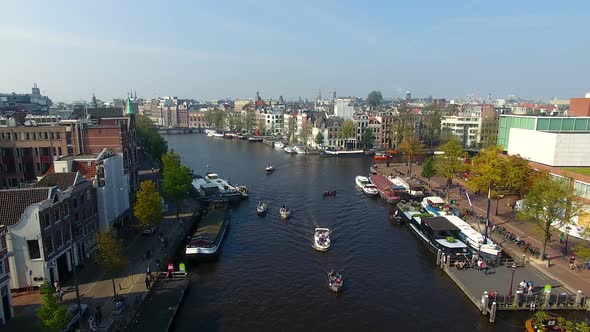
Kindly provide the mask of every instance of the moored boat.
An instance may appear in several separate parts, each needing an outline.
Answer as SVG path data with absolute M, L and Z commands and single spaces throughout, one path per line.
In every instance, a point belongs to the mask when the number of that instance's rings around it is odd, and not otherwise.
M 375 196 L 379 194 L 379 192 L 376 187 L 376 186 L 370 183 L 368 184 L 366 184 L 362 189 L 362 190 L 366 195 L 371 196 Z
M 258 214 L 261 215 L 262 215 L 266 214 L 267 208 L 267 204 L 263 202 L 259 202 L 256 209 Z
M 315 228 L 314 237 L 314 246 L 316 250 L 320 251 L 324 251 L 328 250 L 331 245 L 330 234 L 330 230 L 327 228 L 321 228 L 317 227 L 319 228 Z
M 236 188 L 230 185 L 229 182 L 219 177 L 217 173 L 208 172 L 203 179 L 207 182 L 211 184 L 215 184 L 218 185 L 220 197 L 228 199 L 231 203 L 239 202 L 243 198 L 242 193 L 236 190 Z
M 297 153 L 294 149 L 294 148 L 290 146 L 286 146 L 283 148 L 284 152 L 285 152 L 289 154 L 293 154 Z
M 253 143 L 262 142 L 263 140 L 263 138 L 262 137 L 252 136 L 253 137 L 248 137 L 248 141 Z
M 305 154 L 307 153 L 305 147 L 301 146 L 296 146 L 295 145 L 294 150 L 297 154 Z
M 291 211 L 286 207 L 284 206 L 279 209 L 279 211 L 280 217 L 284 219 L 288 219 L 290 217 L 291 213 Z
M 285 147 L 284 143 L 280 141 L 277 141 L 273 143 L 274 147 L 274 148 L 279 149 L 283 149 Z
M 230 214 L 224 202 L 214 201 L 206 213 L 202 218 L 196 230 L 190 238 L 189 242 L 185 248 L 185 256 L 192 259 L 197 258 L 217 258 L 224 238 L 230 225 Z
M 384 153 L 376 153 L 374 156 L 374 160 L 386 160 L 388 159 L 388 155 Z
M 372 174 L 369 178 L 370 182 L 375 186 L 379 193 L 380 197 L 390 204 L 394 204 L 398 202 L 401 198 L 399 194 L 394 190 L 394 184 L 388 179 L 384 176 L 379 174 Z
M 224 134 L 222 133 L 215 132 L 210 136 L 217 138 L 223 138 L 224 136 Z
M 369 178 L 364 176 L 356 176 L 355 178 L 355 182 L 357 186 L 361 189 L 366 185 L 371 183 L 369 180 Z
M 440 249 L 445 256 L 450 256 L 452 260 L 465 260 L 471 258 L 471 253 L 467 245 L 458 239 L 459 229 L 443 217 L 433 217 L 425 218 L 414 215 L 408 225 L 411 230 L 424 242 L 431 251 L 436 253 Z
M 325 149 L 324 154 L 334 156 L 362 156 L 364 152 L 363 150 L 326 150 Z
M 342 275 L 332 270 L 328 275 L 328 285 L 330 289 L 334 292 L 339 292 L 343 285 L 343 279 Z
M 243 185 L 240 185 L 235 187 L 236 190 L 241 193 L 243 199 L 244 198 L 248 198 L 249 196 L 249 191 L 247 187 Z
M 452 215 L 446 215 L 445 218 L 455 226 L 460 229 L 459 238 L 469 246 L 474 254 L 478 253 L 487 258 L 494 260 L 500 258 L 502 254 L 502 249 L 490 239 L 486 239 L 486 243 L 484 243 L 484 239 L 482 234 L 458 216 Z

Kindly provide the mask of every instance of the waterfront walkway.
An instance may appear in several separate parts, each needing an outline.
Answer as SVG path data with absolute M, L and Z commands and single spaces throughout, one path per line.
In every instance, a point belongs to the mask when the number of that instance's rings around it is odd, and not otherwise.
M 579 272 L 570 270 L 568 256 L 563 254 L 564 244 L 558 243 L 559 231 L 554 229 L 552 236 L 553 241 L 549 242 L 546 251 L 551 263 L 548 267 L 547 261 L 526 257 L 528 264 L 552 279 L 556 280 L 573 294 L 580 290 L 586 295 L 590 295 L 590 271 L 586 270 Z M 513 197 L 504 197 L 497 206 L 498 213 L 496 216 L 496 200 L 492 201 L 490 217 L 491 222 L 501 226 L 535 247 L 542 248 L 542 232 L 533 224 L 529 222 L 518 220 L 508 203 L 517 200 Z M 490 232 L 491 238 L 516 260 L 522 260 L 523 252 L 511 242 L 504 239 Z M 466 197 L 459 194 L 459 187 L 466 188 L 465 182 L 459 179 L 454 179 L 453 186 L 449 198 L 457 202 L 459 209 L 470 208 Z M 468 190 L 475 212 L 480 216 L 486 217 L 487 201 L 487 195 L 476 195 Z M 388 169 L 384 163 L 379 163 L 377 170 L 383 174 L 395 173 L 394 168 L 406 174 L 409 167 L 404 164 L 391 164 Z M 430 181 L 430 186 L 432 190 L 444 191 L 445 179 L 441 177 L 433 177 Z M 570 236 L 567 243 L 569 248 L 581 243 L 589 245 L 588 241 L 581 240 Z M 412 173 L 420 178 L 421 165 L 412 165 Z M 505 281 L 507 286 L 496 290 L 502 293 L 507 291 L 502 289 L 508 286 L 509 281 Z M 515 275 L 515 284 L 519 281 Z

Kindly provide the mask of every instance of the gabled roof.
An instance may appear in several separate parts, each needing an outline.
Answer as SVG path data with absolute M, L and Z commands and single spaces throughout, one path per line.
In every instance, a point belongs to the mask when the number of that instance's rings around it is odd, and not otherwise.
M 44 187 L 40 188 L 34 188 L 14 189 L 0 190 L 0 224 L 8 226 L 13 225 L 19 222 L 21 216 L 27 207 L 32 204 L 41 202 L 48 199 L 52 188 Z
M 66 173 L 48 173 L 42 178 L 34 185 L 35 188 L 50 187 L 54 187 L 54 186 L 58 187 L 62 191 L 68 190 L 68 188 L 77 184 L 78 174 L 77 172 L 68 172 Z

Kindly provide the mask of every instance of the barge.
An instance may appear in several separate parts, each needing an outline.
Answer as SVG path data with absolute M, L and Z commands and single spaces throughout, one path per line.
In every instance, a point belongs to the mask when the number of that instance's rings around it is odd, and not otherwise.
M 211 206 L 207 212 L 202 218 L 196 230 L 191 237 L 185 249 L 185 257 L 192 259 L 216 258 L 220 251 L 221 245 L 230 225 L 230 216 L 229 211 L 224 201 L 216 201 L 211 203 Z
M 392 182 L 384 176 L 379 174 L 372 174 L 369 178 L 370 182 L 375 186 L 379 193 L 380 197 L 390 204 L 394 204 L 400 201 L 401 198 Z

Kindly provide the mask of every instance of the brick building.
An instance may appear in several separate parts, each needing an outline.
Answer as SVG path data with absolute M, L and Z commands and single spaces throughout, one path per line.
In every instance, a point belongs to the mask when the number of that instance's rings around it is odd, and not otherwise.
M 189 119 L 189 127 L 192 128 L 209 128 L 210 125 L 209 125 L 205 119 L 205 112 L 197 111 L 189 111 L 188 115 Z
M 568 116 L 581 117 L 586 117 L 590 116 L 590 92 L 587 93 L 585 98 L 570 98 L 570 108 L 568 112 Z

